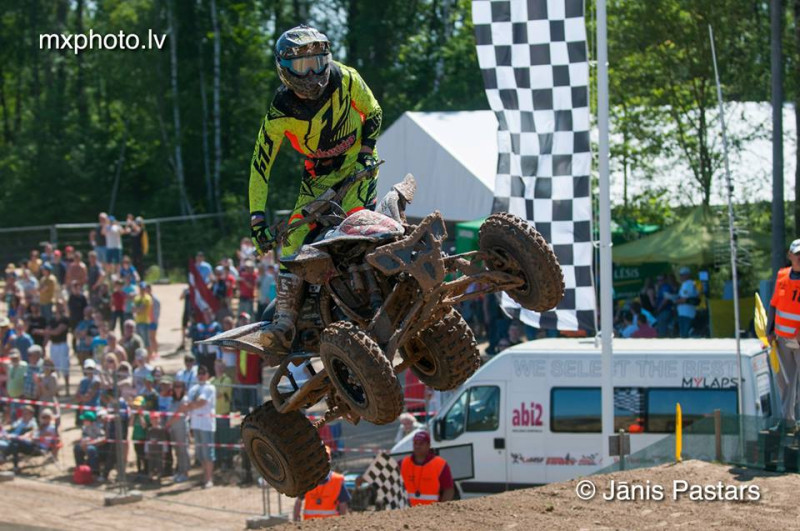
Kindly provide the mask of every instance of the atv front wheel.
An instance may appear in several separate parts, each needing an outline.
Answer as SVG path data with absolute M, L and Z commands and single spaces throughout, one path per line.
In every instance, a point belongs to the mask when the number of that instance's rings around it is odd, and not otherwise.
M 426 385 L 436 390 L 445 391 L 457 388 L 469 378 L 480 366 L 481 360 L 473 332 L 457 310 L 452 309 L 442 319 L 413 338 L 405 348 L 406 354 L 423 354 L 411 368 L 412 372 Z
M 317 431 L 309 420 L 301 412 L 294 410 L 281 415 L 275 408 L 270 400 L 247 415 L 241 424 L 241 432 L 243 445 L 251 461 L 268 483 L 281 493 L 293 497 L 300 496 L 311 490 L 326 477 L 330 469 L 330 462 L 324 445 Z
M 357 326 L 349 322 L 341 321 L 330 324 L 323 332 L 320 341 L 320 356 L 331 382 L 351 410 L 373 424 L 386 424 L 392 422 L 403 412 L 404 396 L 399 382 L 394 374 L 391 362 L 386 358 L 378 344 Z
M 488 217 L 481 227 L 479 233 L 479 249 L 488 254 L 488 265 L 491 270 L 504 272 L 516 276 L 524 281 L 523 285 L 515 289 L 507 291 L 508 295 L 526 309 L 539 312 L 550 310 L 558 305 L 564 294 L 564 279 L 558 260 L 543 236 L 528 223 L 520 218 L 508 213 L 496 213 Z

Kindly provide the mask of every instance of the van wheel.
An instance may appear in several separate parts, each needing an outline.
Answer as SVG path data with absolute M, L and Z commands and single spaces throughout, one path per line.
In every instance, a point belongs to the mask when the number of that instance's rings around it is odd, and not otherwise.
M 386 424 L 392 422 L 402 413 L 404 404 L 404 395 L 391 363 L 386 357 L 378 344 L 357 326 L 350 322 L 340 321 L 330 325 L 323 331 L 320 342 L 320 356 L 331 382 L 351 410 L 366 420 L 375 424 Z
M 311 490 L 326 477 L 330 469 L 330 464 L 327 452 L 318 432 L 309 420 L 301 412 L 294 410 L 281 415 L 275 408 L 270 400 L 247 415 L 240 426 L 243 445 L 251 461 L 268 483 L 281 493 L 293 497 L 300 496 Z
M 526 309 L 539 312 L 547 311 L 557 306 L 563 297 L 565 288 L 563 274 L 556 256 L 542 235 L 523 219 L 508 213 L 497 213 L 489 216 L 480 228 L 479 235 L 479 246 L 481 251 L 489 254 L 488 263 L 489 269 L 510 274 L 522 279 L 524 283 L 521 287 L 507 291 L 508 295 Z
M 456 388 L 469 378 L 480 366 L 481 359 L 472 330 L 457 310 L 451 309 L 442 319 L 413 338 L 405 348 L 408 354 L 422 353 L 422 357 L 411 367 L 412 372 L 426 385 L 436 390 L 444 391 Z

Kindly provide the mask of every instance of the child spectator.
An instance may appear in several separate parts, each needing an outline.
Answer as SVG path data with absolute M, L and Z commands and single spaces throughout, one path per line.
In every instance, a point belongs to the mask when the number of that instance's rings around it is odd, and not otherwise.
M 135 279 L 131 278 L 128 283 L 125 284 L 123 290 L 126 296 L 126 300 L 124 312 L 124 316 L 125 320 L 129 319 L 133 320 L 134 304 L 134 299 L 137 295 L 137 291 Z
M 135 363 L 136 359 L 136 353 L 140 348 L 146 352 L 144 341 L 135 331 L 135 322 L 129 319 L 124 322 L 123 329 L 123 336 L 121 344 L 125 351 L 128 359 L 131 363 Z
M 140 395 L 135 397 L 132 403 L 134 414 L 132 418 L 132 422 L 133 426 L 131 438 L 133 442 L 136 458 L 136 464 L 137 474 L 142 475 L 148 475 L 147 465 L 147 461 L 145 453 L 145 443 L 147 436 L 147 431 L 151 426 L 150 413 L 144 410 L 145 401 L 144 397 Z
M 152 357 L 149 341 L 149 327 L 153 303 L 152 298 L 146 291 L 147 285 L 146 281 L 140 284 L 140 293 L 133 300 L 133 304 L 134 320 L 136 324 L 136 330 L 139 335 L 144 341 L 146 347 Z
M 131 258 L 125 255 L 122 260 L 122 264 L 120 268 L 119 274 L 119 278 L 123 280 L 123 284 L 128 281 L 132 276 L 135 282 L 140 282 L 141 278 L 137 269 L 131 262 Z
M 93 411 L 84 411 L 79 417 L 81 424 L 81 438 L 75 441 L 74 452 L 75 463 L 76 467 L 88 463 L 93 475 L 100 476 L 100 463 L 99 459 L 100 449 L 105 445 L 106 437 L 102 426 L 97 421 L 97 414 Z
M 26 362 L 28 361 L 28 352 L 30 347 L 34 345 L 34 339 L 27 333 L 28 327 L 24 319 L 18 318 L 15 327 L 15 333 L 14 346 L 19 352 L 22 360 Z
M 83 319 L 77 326 L 75 330 L 76 342 L 75 347 L 76 355 L 79 361 L 79 365 L 83 366 L 85 361 L 92 357 L 91 342 L 98 332 L 98 328 L 94 321 L 92 308 L 88 306 L 84 308 Z
M 120 332 L 124 334 L 123 324 L 125 320 L 125 307 L 127 296 L 123 290 L 125 283 L 121 278 L 114 281 L 114 289 L 111 295 L 111 320 L 110 329 L 114 330 L 119 322 Z
M 54 416 L 53 411 L 49 408 L 43 408 L 39 416 L 39 422 L 37 427 L 11 440 L 7 451 L 12 455 L 14 472 L 19 474 L 19 453 L 31 455 L 37 452 L 45 453 L 52 451 L 58 442 L 58 436 L 55 425 L 53 421 Z

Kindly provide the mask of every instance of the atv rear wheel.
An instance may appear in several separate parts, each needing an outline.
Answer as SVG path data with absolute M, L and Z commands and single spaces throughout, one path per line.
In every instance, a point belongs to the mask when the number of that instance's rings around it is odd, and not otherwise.
M 479 237 L 480 250 L 489 254 L 488 265 L 491 270 L 504 272 L 515 276 L 523 280 L 524 284 L 518 288 L 507 291 L 508 295 L 526 309 L 539 312 L 550 310 L 558 305 L 564 294 L 564 279 L 558 260 L 543 236 L 528 223 L 520 218 L 509 213 L 497 213 L 489 216 L 480 228 Z
M 330 470 L 330 462 L 324 445 L 317 431 L 309 420 L 300 411 L 290 411 L 282 415 L 275 408 L 270 400 L 247 415 L 241 425 L 242 442 L 251 461 L 268 483 L 281 493 L 293 497 L 302 495 L 309 491 L 325 478 Z
M 354 413 L 375 424 L 386 424 L 392 422 L 403 412 L 404 396 L 399 382 L 395 376 L 391 362 L 386 358 L 378 344 L 357 326 L 350 322 L 340 321 L 331 324 L 323 331 L 320 342 L 320 356 L 333 386 Z
M 412 372 L 426 385 L 436 390 L 445 391 L 457 388 L 465 381 L 480 367 L 481 359 L 472 330 L 457 310 L 452 309 L 442 319 L 413 338 L 405 348 L 408 354 L 422 353 L 422 357 L 411 367 Z

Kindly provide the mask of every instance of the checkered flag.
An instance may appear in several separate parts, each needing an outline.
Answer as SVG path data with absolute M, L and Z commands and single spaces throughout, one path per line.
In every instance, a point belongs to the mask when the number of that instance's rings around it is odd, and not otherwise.
M 517 308 L 514 314 L 532 326 L 549 329 L 590 331 L 595 329 L 595 294 L 593 289 L 591 226 L 589 111 L 588 87 L 589 79 L 583 0 L 472 0 L 472 11 L 479 61 L 489 102 L 498 119 L 498 159 L 493 212 L 511 212 L 529 221 L 550 243 L 562 267 L 566 287 L 564 298 L 555 310 L 540 314 L 521 309 L 504 293 L 503 308 Z
M 380 452 L 376 457 L 363 475 L 364 478 L 367 482 L 375 484 L 377 488 L 376 499 L 376 504 L 387 509 L 402 509 L 410 506 L 408 502 L 405 486 L 398 463 L 390 456 L 384 452 Z

